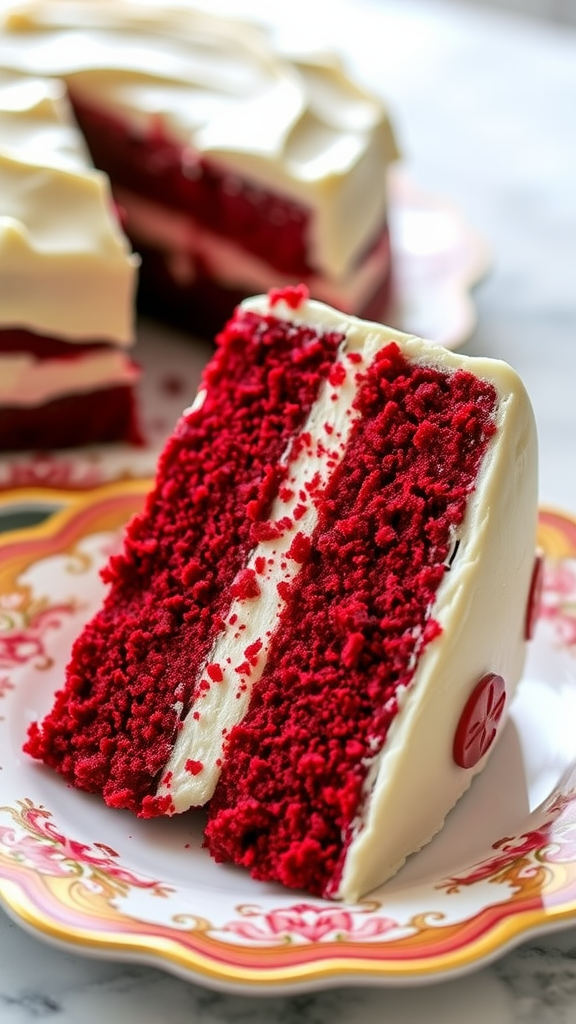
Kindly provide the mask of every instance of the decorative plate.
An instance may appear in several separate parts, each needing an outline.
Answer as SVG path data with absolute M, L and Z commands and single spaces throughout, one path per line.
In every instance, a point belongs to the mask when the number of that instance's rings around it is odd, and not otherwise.
M 576 922 L 576 641 L 576 519 L 548 509 L 540 513 L 540 541 L 545 554 L 544 591 L 541 612 L 525 675 L 500 742 L 486 768 L 448 818 L 444 830 L 391 881 L 356 905 L 340 905 L 253 881 L 242 870 L 214 864 L 201 847 L 202 815 L 194 811 L 174 819 L 143 822 L 105 807 L 99 799 L 73 790 L 54 774 L 20 752 L 29 721 L 47 710 L 61 681 L 71 642 L 103 597 L 99 569 L 119 543 L 122 525 L 141 505 L 148 481 L 109 484 L 89 492 L 23 491 L 0 497 L 0 525 L 8 513 L 27 512 L 45 520 L 27 529 L 0 532 L 0 896 L 11 917 L 45 939 L 77 952 L 155 964 L 187 979 L 227 991 L 295 992 L 341 984 L 412 984 L 451 976 L 478 967 L 528 936 Z
M 489 266 L 488 248 L 482 237 L 469 226 L 459 210 L 446 200 L 424 192 L 402 173 L 395 172 L 391 180 L 391 229 L 395 278 L 393 307 L 388 318 L 392 326 L 439 342 L 455 350 L 467 340 L 475 325 L 475 310 L 470 291 Z M 140 448 L 120 445 L 50 452 L 24 453 L 3 456 L 0 466 L 0 488 L 42 487 L 87 489 L 115 479 L 138 479 L 153 475 L 159 453 L 176 420 L 195 394 L 201 372 L 212 351 L 211 344 L 146 321 L 140 321 L 134 355 L 143 368 L 139 389 L 139 403 L 143 418 L 143 431 L 148 443 Z

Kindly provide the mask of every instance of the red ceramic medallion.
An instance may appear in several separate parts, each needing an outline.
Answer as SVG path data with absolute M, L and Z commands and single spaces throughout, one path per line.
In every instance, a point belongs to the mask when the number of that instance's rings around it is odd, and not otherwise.
M 506 701 L 506 691 L 503 677 L 494 673 L 489 673 L 481 678 L 470 695 L 460 718 L 456 731 L 453 748 L 453 757 L 456 764 L 463 768 L 471 768 L 478 763 L 491 746 L 496 736 Z
M 526 640 L 531 640 L 534 634 L 536 625 L 538 619 L 542 595 L 544 579 L 544 558 L 539 554 L 535 560 L 530 587 L 526 612 L 525 629 L 525 636 Z

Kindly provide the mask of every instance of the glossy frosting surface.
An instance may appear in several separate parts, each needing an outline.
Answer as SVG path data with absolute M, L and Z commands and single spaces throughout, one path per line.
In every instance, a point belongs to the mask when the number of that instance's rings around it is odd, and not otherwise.
M 0 71 L 0 277 L 3 297 L 0 309 L 0 327 L 20 327 L 73 342 L 103 340 L 125 345 L 132 341 L 133 294 L 137 264 L 116 221 L 107 179 L 91 167 L 84 143 L 75 126 L 61 82 L 17 76 Z

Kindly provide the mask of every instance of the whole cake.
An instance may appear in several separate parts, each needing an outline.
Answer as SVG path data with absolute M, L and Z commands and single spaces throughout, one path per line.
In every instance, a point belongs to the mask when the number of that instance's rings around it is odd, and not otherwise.
M 0 449 L 49 448 L 94 442 L 139 439 L 134 407 L 133 385 L 138 371 L 127 351 L 133 340 L 133 306 L 137 263 L 117 222 L 107 179 L 92 167 L 82 138 L 74 122 L 62 84 L 0 72 Z
M 245 865 L 255 876 L 333 898 L 355 899 L 389 877 L 440 828 L 447 813 L 482 767 L 499 732 L 521 673 L 534 602 L 536 507 L 536 434 L 531 406 L 517 375 L 504 363 L 454 354 L 423 340 L 355 318 L 308 299 L 304 288 L 290 288 L 244 302 L 221 334 L 197 395 L 165 447 L 145 509 L 128 525 L 122 553 L 112 558 L 105 573 L 109 588 L 105 603 L 74 644 L 66 681 L 46 719 L 31 726 L 25 750 L 60 772 L 71 785 L 102 794 L 107 804 L 150 818 L 208 804 L 205 843 L 214 859 Z
M 397 153 L 388 117 L 380 101 L 352 80 L 334 56 L 287 52 L 258 24 L 209 15 L 190 4 L 153 4 L 128 0 L 35 0 L 6 4 L 0 24 L 0 66 L 24 76 L 41 75 L 63 81 L 95 164 L 108 174 L 127 234 L 141 257 L 140 306 L 201 332 L 220 330 L 242 296 L 305 280 L 313 296 L 346 311 L 379 319 L 389 300 L 390 252 L 387 221 L 387 168 Z

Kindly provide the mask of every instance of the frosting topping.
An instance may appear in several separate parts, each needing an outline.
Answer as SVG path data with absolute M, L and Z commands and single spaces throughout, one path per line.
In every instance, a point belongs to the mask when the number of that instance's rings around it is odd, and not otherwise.
M 0 76 L 0 274 L 3 296 L 0 312 L 0 326 L 19 326 L 72 341 L 108 340 L 127 345 L 132 341 L 132 299 L 137 261 L 130 253 L 115 217 L 107 179 L 90 166 L 84 143 L 73 123 L 61 82 L 18 77 L 4 72 Z

